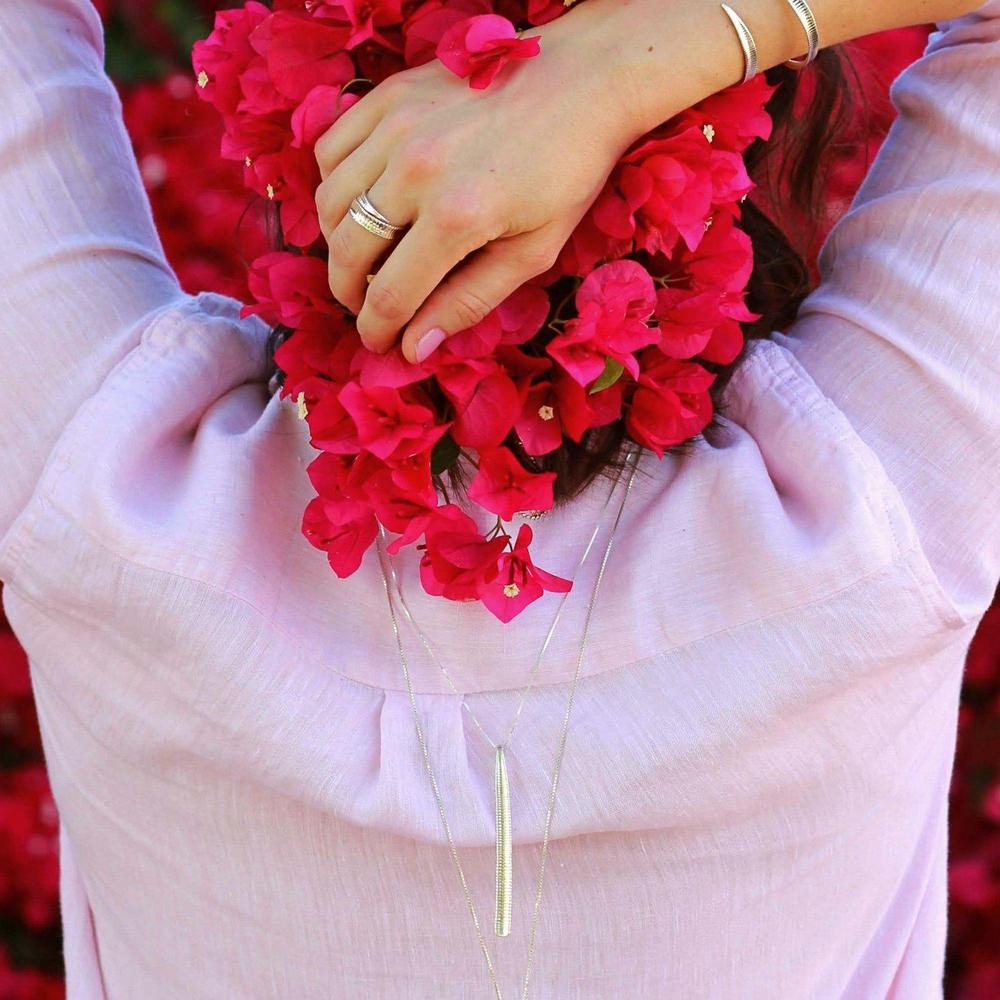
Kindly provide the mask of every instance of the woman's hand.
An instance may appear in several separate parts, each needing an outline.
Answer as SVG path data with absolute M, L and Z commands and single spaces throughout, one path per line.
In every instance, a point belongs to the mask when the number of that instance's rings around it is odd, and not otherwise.
M 549 269 L 574 227 L 596 197 L 619 156 L 642 131 L 631 121 L 629 96 L 596 32 L 587 33 L 576 10 L 532 32 L 541 36 L 541 53 L 533 59 L 506 65 L 488 89 L 475 91 L 436 60 L 392 75 L 353 106 L 320 138 L 315 149 L 323 180 L 316 193 L 321 229 L 329 244 L 329 281 L 334 296 L 357 316 L 357 328 L 364 344 L 379 353 L 389 350 L 404 329 L 402 347 L 409 361 L 421 360 L 445 337 L 474 325 L 524 282 Z M 346 213 L 353 198 L 367 188 L 372 204 L 392 222 L 410 227 L 392 243 L 365 230 Z M 367 277 L 388 249 L 389 253 L 369 283 Z

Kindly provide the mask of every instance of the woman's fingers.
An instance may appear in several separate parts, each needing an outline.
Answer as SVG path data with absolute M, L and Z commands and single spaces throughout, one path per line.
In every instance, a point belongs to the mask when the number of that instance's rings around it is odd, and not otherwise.
M 323 181 L 351 154 L 358 148 L 373 131 L 381 119 L 383 112 L 382 101 L 373 97 L 376 91 L 372 91 L 344 111 L 323 135 L 317 141 L 314 147 L 314 153 Z
M 333 212 L 340 213 L 340 222 L 327 234 L 328 250 L 328 278 L 331 291 L 336 299 L 357 315 L 362 311 L 368 287 L 367 277 L 374 269 L 375 262 L 399 240 L 398 235 L 389 240 L 367 230 L 348 213 L 351 200 L 369 185 L 362 185 L 350 196 L 340 196 L 335 209 L 331 210 L 330 218 L 334 217 Z M 370 188 L 369 196 L 373 205 L 381 211 L 383 203 L 390 207 L 384 213 L 394 224 L 408 225 L 412 218 L 398 206 L 398 200 L 385 195 L 386 186 L 379 179 Z
M 353 313 L 358 314 L 364 301 L 368 275 L 377 259 L 389 249 L 398 237 L 388 240 L 366 229 L 348 214 L 350 205 L 355 197 L 367 190 L 372 204 L 394 224 L 407 226 L 414 218 L 415 204 L 400 183 L 391 183 L 385 174 L 387 136 L 384 130 L 376 128 L 359 147 L 349 154 L 317 188 L 316 199 L 320 229 L 328 244 L 328 274 L 331 291 L 335 298 Z
M 356 326 L 364 345 L 379 353 L 389 350 L 399 337 L 400 331 L 453 267 L 469 253 L 485 242 L 486 236 L 476 241 L 471 228 L 461 234 L 467 241 L 454 238 L 457 234 L 446 233 L 429 215 L 420 215 L 409 230 L 395 243 L 390 254 L 369 283 L 365 280 L 364 304 L 357 316 Z
M 518 288 L 531 278 L 548 270 L 554 262 L 561 245 L 539 231 L 492 241 L 479 250 L 436 287 L 409 322 L 402 341 L 402 350 L 405 357 L 413 363 L 420 363 L 447 337 L 465 330 L 479 322 Z

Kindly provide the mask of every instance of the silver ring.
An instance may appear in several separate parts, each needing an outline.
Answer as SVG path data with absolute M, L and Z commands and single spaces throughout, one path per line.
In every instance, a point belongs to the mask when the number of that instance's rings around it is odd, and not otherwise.
M 357 195 L 357 200 L 363 210 L 374 216 L 387 227 L 398 231 L 406 227 L 391 223 L 382 213 L 377 210 L 368 197 L 368 188 Z
M 379 218 L 368 213 L 361 207 L 356 197 L 349 206 L 348 214 L 351 218 L 369 232 L 386 240 L 393 240 L 399 228 L 383 223 Z
M 820 41 L 817 22 L 814 14 L 806 0 L 787 0 L 806 33 L 808 48 L 807 54 L 803 57 L 788 60 L 783 64 L 790 68 L 798 70 L 803 69 L 816 59 L 820 46 Z
M 741 83 L 745 84 L 758 74 L 758 50 L 754 37 L 744 21 L 728 4 L 722 2 L 721 6 L 736 31 L 744 56 L 745 72 Z

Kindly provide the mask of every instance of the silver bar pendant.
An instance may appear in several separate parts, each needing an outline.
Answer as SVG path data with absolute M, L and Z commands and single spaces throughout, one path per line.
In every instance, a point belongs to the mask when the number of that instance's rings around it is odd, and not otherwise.
M 509 935 L 511 920 L 512 858 L 509 788 L 503 745 L 496 747 L 495 768 L 496 832 L 496 888 L 495 933 L 499 938 Z

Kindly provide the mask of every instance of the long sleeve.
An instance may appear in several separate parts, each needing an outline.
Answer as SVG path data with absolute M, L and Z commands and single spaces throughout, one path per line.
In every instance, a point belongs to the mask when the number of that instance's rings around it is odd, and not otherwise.
M 908 507 L 928 558 L 946 591 L 964 615 L 977 616 L 988 606 L 1000 573 L 1000 146 L 1000 0 L 991 0 L 972 15 L 938 25 L 923 56 L 898 77 L 890 94 L 900 114 L 848 213 L 835 226 L 820 255 L 821 284 L 803 304 L 796 324 L 773 338 L 790 350 L 878 456 Z
M 56 440 L 76 411 L 96 392 L 105 377 L 136 344 L 156 314 L 185 297 L 164 256 L 122 119 L 119 97 L 103 69 L 103 28 L 90 0 L 4 0 L 0 5 L 0 211 L 0 457 L 0 542 L 29 499 Z

